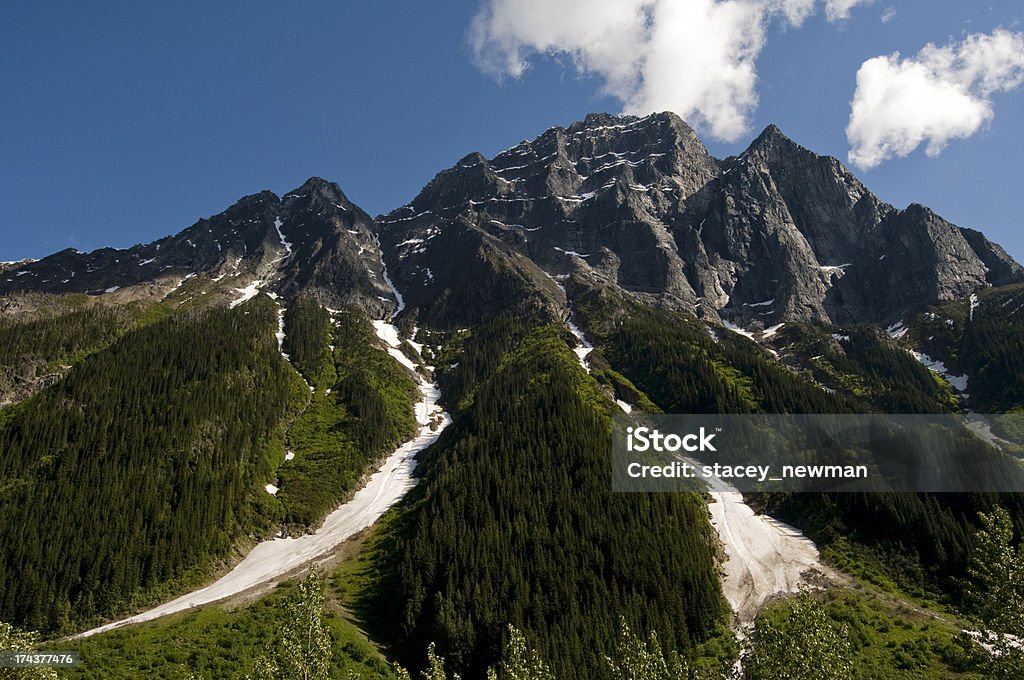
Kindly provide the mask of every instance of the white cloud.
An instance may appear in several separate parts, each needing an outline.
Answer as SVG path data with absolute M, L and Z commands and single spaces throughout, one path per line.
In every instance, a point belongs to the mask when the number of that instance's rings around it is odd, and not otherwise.
M 929 43 L 915 56 L 904 59 L 897 53 L 873 58 L 863 63 L 858 71 L 850 118 L 846 132 L 851 148 L 848 157 L 851 162 L 865 170 L 895 156 L 905 157 L 923 143 L 928 156 L 937 156 L 951 140 L 970 137 L 994 116 L 990 95 L 996 92 L 1012 90 L 1024 83 L 1024 34 L 997 30 L 990 34 L 972 34 L 960 42 L 941 47 Z
M 497 77 L 521 78 L 528 70 L 531 57 L 569 54 L 580 73 L 597 75 L 603 80 L 602 93 L 622 101 L 624 112 L 641 114 L 670 109 L 716 138 L 733 142 L 747 132 L 749 118 L 758 103 L 756 61 L 766 42 L 767 27 L 773 20 L 797 28 L 816 10 L 819 0 L 486 0 L 469 29 L 469 39 L 478 65 Z M 827 18 L 847 16 L 851 8 L 865 0 L 826 0 L 825 5 Z
M 886 8 L 883 12 L 881 16 L 881 21 L 883 24 L 887 24 L 893 20 L 897 14 L 897 10 L 892 6 Z
M 826 0 L 825 5 L 825 10 L 826 18 L 831 22 L 842 21 L 848 19 L 853 8 L 859 5 L 869 4 L 875 0 Z

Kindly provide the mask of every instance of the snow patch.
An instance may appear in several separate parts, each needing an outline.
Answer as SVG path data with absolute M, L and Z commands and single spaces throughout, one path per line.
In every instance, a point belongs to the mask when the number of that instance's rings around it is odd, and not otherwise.
M 806 571 L 830 572 L 821 564 L 817 547 L 797 529 L 766 515 L 758 515 L 744 502 L 742 493 L 716 478 L 708 483 L 713 500 L 709 505 L 712 523 L 724 546 L 726 561 L 721 565 L 723 572 L 723 591 L 741 626 L 752 623 L 757 613 L 768 600 L 779 593 L 795 593 L 806 580 Z M 695 461 L 683 459 L 694 465 Z
M 566 324 L 571 333 L 581 344 L 572 350 L 576 355 L 581 366 L 587 373 L 592 372 L 586 360 L 587 356 L 592 352 L 594 346 L 586 340 L 585 336 L 581 329 L 572 322 L 571 318 L 566 320 Z
M 416 342 L 413 338 L 417 336 L 418 329 L 417 327 L 413 327 L 410 338 L 406 340 L 422 357 L 424 346 L 424 344 Z
M 390 278 L 388 273 L 386 264 L 381 255 L 382 278 L 391 291 L 395 298 L 397 307 L 392 317 L 397 316 L 405 309 L 406 305 L 403 297 Z M 380 252 L 379 238 L 375 235 L 375 242 L 378 248 L 378 252 Z
M 751 340 L 755 340 L 754 333 L 746 330 L 728 321 L 723 319 L 723 323 L 724 327 L 733 332 L 737 333 L 746 337 Z
M 819 266 L 819 270 L 827 276 L 829 285 L 832 283 L 833 278 L 841 278 L 845 273 L 845 269 L 851 265 L 850 262 L 838 265 L 825 265 Z
M 952 375 L 942 361 L 933 358 L 922 352 L 911 350 L 911 354 L 924 366 L 937 374 L 950 384 L 959 395 L 965 398 L 969 396 L 967 393 L 969 379 L 967 375 Z
M 559 247 L 554 247 L 555 250 L 563 253 L 567 255 L 581 258 L 585 258 L 590 256 L 590 254 L 583 254 L 573 250 L 569 250 L 563 249 Z
M 416 364 L 411 360 L 399 349 L 402 342 L 397 328 L 388 322 L 381 320 L 374 320 L 372 323 L 378 338 L 385 342 L 389 354 L 404 366 L 415 372 L 417 368 Z
M 251 299 L 259 294 L 263 281 L 259 280 L 255 280 L 246 287 L 234 289 L 241 295 L 229 304 L 229 308 L 234 308 Z
M 894 339 L 900 339 L 910 330 L 900 321 L 889 326 L 886 331 L 889 336 Z
M 978 437 L 996 448 L 1001 449 L 1007 445 L 1013 446 L 1011 442 L 1001 438 L 992 432 L 990 423 L 982 416 L 972 411 L 968 411 L 964 418 L 966 428 Z
M 786 324 L 784 322 L 770 327 L 764 330 L 761 336 L 762 340 L 768 340 L 776 335 L 781 328 Z
M 279 352 L 288 360 L 290 361 L 290 357 L 285 353 L 283 351 L 283 343 L 285 338 L 284 323 L 285 310 L 283 305 L 278 304 L 277 315 L 278 322 L 275 334 L 277 340 Z

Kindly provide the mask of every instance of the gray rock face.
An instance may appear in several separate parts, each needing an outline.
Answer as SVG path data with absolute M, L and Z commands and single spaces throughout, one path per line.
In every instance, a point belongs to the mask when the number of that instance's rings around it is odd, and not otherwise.
M 429 317 L 437 300 L 477 295 L 481 284 L 466 271 L 439 272 L 436 251 L 445 251 L 471 233 L 485 234 L 509 246 L 507 257 L 524 256 L 552 276 L 576 272 L 646 302 L 757 327 L 795 318 L 847 323 L 888 321 L 921 304 L 968 295 L 979 288 L 1022 280 L 1024 269 L 977 232 L 959 229 L 918 205 L 901 211 L 880 201 L 836 159 L 812 154 L 770 126 L 739 157 L 713 159 L 691 129 L 675 115 L 667 113 L 638 118 L 596 114 L 566 128 L 553 128 L 489 159 L 474 153 L 437 175 L 411 203 L 378 219 L 378 230 L 396 281 L 401 289 L 415 289 Z
M 283 196 L 280 213 L 280 233 L 291 248 L 280 255 L 278 292 L 288 299 L 307 291 L 327 307 L 337 307 L 343 304 L 356 304 L 375 317 L 384 317 L 394 310 L 395 304 L 391 289 L 386 285 L 379 246 L 373 230 L 372 217 L 348 200 L 337 184 L 313 177 L 301 187 Z
M 337 185 L 314 177 L 300 187 L 280 198 L 268 191 L 245 197 L 222 213 L 200 221 L 176 235 L 123 250 L 107 248 L 87 253 L 69 249 L 0 273 L 0 294 L 28 291 L 86 293 L 100 295 L 117 288 L 161 280 L 180 280 L 190 275 L 205 275 L 214 279 L 245 273 L 262 279 L 286 299 L 306 290 L 327 306 L 355 303 L 376 316 L 384 316 L 396 306 L 390 288 L 384 283 L 380 255 L 370 216 L 349 201 Z
M 426 317 L 441 314 L 432 301 L 454 297 L 471 299 L 486 292 L 489 283 L 459 270 L 438 271 L 436 253 L 451 250 L 450 244 L 468 239 L 504 244 L 503 255 L 510 266 L 527 272 L 528 280 L 517 294 L 532 298 L 539 306 L 556 302 L 560 294 L 553 292 L 545 273 L 558 276 L 579 267 L 600 273 L 603 278 L 637 294 L 679 308 L 692 308 L 698 302 L 670 228 L 659 216 L 677 210 L 680 204 L 719 174 L 718 166 L 689 127 L 675 116 L 651 116 L 643 120 L 591 114 L 584 122 L 549 130 L 532 142 L 525 141 L 490 160 L 473 153 L 433 179 L 411 203 L 377 220 L 391 274 L 401 290 L 420 290 Z M 498 295 L 492 302 L 499 305 L 509 302 Z
M 638 118 L 593 114 L 567 128 L 554 127 L 489 159 L 475 152 L 437 175 L 410 203 L 374 220 L 348 200 L 337 185 L 315 178 L 280 198 L 268 191 L 246 197 L 221 214 L 200 221 L 176 235 L 125 250 L 63 251 L 43 260 L 0 266 L 0 294 L 23 291 L 103 293 L 119 287 L 201 274 L 214 279 L 242 272 L 264 281 L 287 299 L 306 291 L 328 306 L 352 303 L 381 318 L 396 310 L 396 300 L 385 277 L 388 273 L 409 304 L 407 313 L 436 326 L 466 325 L 506 312 L 537 311 L 555 318 L 565 316 L 565 297 L 558 280 L 567 276 L 636 300 L 756 328 L 792 319 L 850 322 L 888 322 L 921 305 L 968 295 L 981 288 L 1024 280 L 1024 269 L 977 231 L 958 228 L 920 205 L 901 210 L 880 201 L 836 159 L 813 154 L 770 125 L 740 156 L 713 159 L 691 128 L 670 112 Z

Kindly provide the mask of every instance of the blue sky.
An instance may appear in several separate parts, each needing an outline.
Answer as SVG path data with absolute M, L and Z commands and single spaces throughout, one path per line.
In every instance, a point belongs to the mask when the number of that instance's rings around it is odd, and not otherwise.
M 847 19 L 827 20 L 824 0 L 734 0 L 804 6 L 798 22 L 779 10 L 761 10 L 762 40 L 742 46 L 746 66 L 756 69 L 756 82 L 735 96 L 756 95 L 756 107 L 747 100 L 740 127 L 722 128 L 720 111 L 675 81 L 675 54 L 639 37 L 610 61 L 588 47 L 589 34 L 579 35 L 569 0 L 557 31 L 528 21 L 470 34 L 471 24 L 485 6 L 480 2 L 308 2 L 290 7 L 278 2 L 75 3 L 13 0 L 0 6 L 0 260 L 40 257 L 63 248 L 123 247 L 172 234 L 262 188 L 284 193 L 315 174 L 338 182 L 351 199 L 374 215 L 406 203 L 435 174 L 474 149 L 490 156 L 553 125 L 567 125 L 593 111 L 619 112 L 628 107 L 699 101 L 689 113 L 712 152 L 720 157 L 739 152 L 769 122 L 814 151 L 846 159 L 851 147 L 846 132 L 862 63 L 898 51 L 902 57 L 879 64 L 904 74 L 942 59 L 918 54 L 927 42 L 949 47 L 964 62 L 968 35 L 990 36 L 999 28 L 1018 36 L 1023 11 L 1018 2 L 964 3 L 944 0 L 851 2 Z M 887 157 L 869 170 L 854 170 L 875 193 L 899 207 L 920 201 L 957 224 L 979 228 L 1024 261 L 1024 233 L 1020 225 L 1021 159 L 1024 155 L 1024 93 L 1005 63 L 998 86 L 961 70 L 964 92 L 981 100 L 992 115 L 975 130 L 954 135 L 936 156 L 925 155 L 928 140 L 904 157 Z M 615 89 L 619 55 L 635 48 L 634 56 L 662 58 L 660 91 L 652 85 L 660 73 L 649 69 Z M 531 0 L 488 0 L 491 16 L 529 11 Z M 723 0 L 649 0 L 667 11 L 680 1 L 719 10 Z M 511 49 L 530 66 L 520 73 L 507 65 Z M 715 31 L 702 31 L 708 50 L 721 45 Z M 877 115 L 860 128 L 870 134 L 879 132 Z

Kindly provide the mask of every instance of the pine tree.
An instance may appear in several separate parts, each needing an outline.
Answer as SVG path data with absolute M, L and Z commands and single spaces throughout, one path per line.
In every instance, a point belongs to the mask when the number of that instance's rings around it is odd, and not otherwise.
M 331 637 L 323 617 L 325 604 L 322 585 L 318 570 L 314 567 L 307 578 L 299 584 L 297 596 L 288 603 L 290 623 L 281 632 L 281 642 L 278 648 L 277 661 L 281 677 L 286 679 L 325 680 L 329 677 L 332 648 Z
M 432 642 L 427 649 L 428 667 L 421 672 L 421 678 L 424 680 L 448 680 L 444 667 L 445 663 L 444 658 L 440 656 L 436 653 L 436 645 Z M 459 680 L 459 675 L 455 674 L 451 680 Z
M 962 636 L 961 642 L 965 647 L 980 643 L 983 649 L 982 664 L 988 677 L 998 680 L 1014 680 L 1024 677 L 1024 651 L 1021 647 L 1021 638 L 1024 634 L 1024 545 L 1013 548 L 1014 529 L 1012 520 L 1005 508 L 998 506 L 989 513 L 978 513 L 982 527 L 975 532 L 975 544 L 968 572 L 968 585 L 965 599 L 988 629 L 973 635 Z

